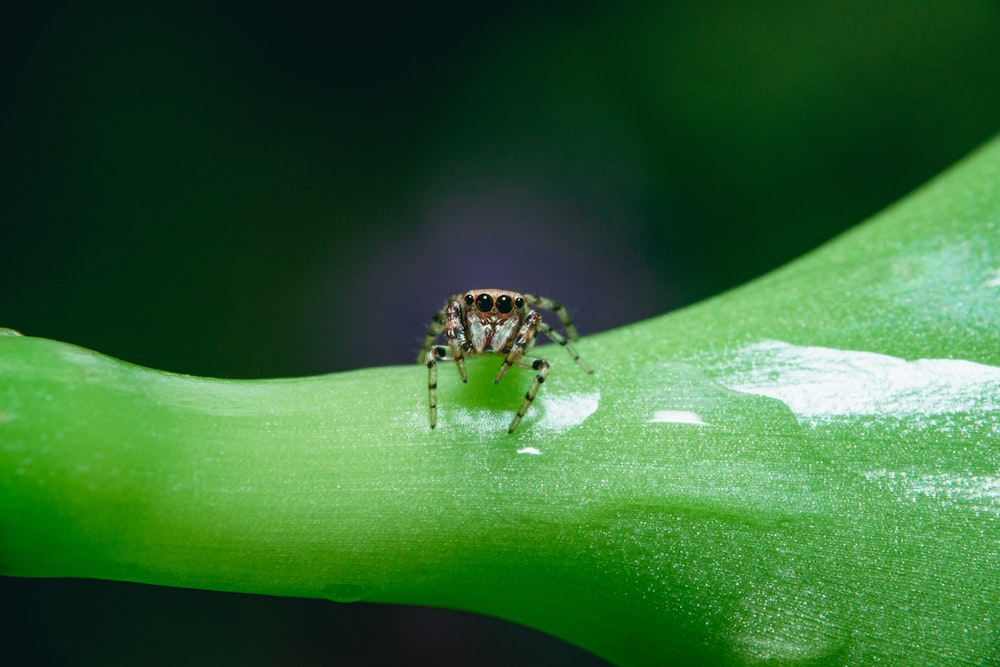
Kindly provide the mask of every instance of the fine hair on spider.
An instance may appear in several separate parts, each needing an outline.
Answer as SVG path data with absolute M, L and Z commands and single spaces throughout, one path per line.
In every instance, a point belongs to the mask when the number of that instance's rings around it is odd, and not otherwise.
M 579 339 L 578 333 L 561 303 L 546 297 L 500 289 L 474 289 L 461 294 L 455 294 L 433 317 L 417 360 L 427 365 L 430 421 L 430 427 L 435 429 L 437 421 L 437 366 L 439 361 L 454 361 L 463 382 L 468 381 L 465 363 L 467 357 L 489 354 L 503 355 L 504 360 L 494 379 L 494 384 L 499 383 L 512 366 L 517 365 L 537 372 L 525 395 L 522 403 L 508 429 L 508 434 L 514 433 L 548 375 L 550 365 L 545 359 L 529 357 L 525 355 L 540 332 L 564 348 L 585 373 L 593 373 L 568 341 Z M 546 323 L 534 308 L 547 309 L 559 317 L 566 336 L 559 333 Z M 443 331 L 447 345 L 434 344 Z

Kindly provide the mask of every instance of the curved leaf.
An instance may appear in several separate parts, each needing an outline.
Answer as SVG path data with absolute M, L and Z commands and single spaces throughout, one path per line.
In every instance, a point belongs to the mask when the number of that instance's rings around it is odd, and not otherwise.
M 577 347 L 597 373 L 584 376 L 558 348 L 544 348 L 554 368 L 522 426 L 509 437 L 505 428 L 531 377 L 517 368 L 497 387 L 491 383 L 498 359 L 472 359 L 468 386 L 444 365 L 440 374 L 438 429 L 427 428 L 425 370 L 417 365 L 286 380 L 226 381 L 152 371 L 63 343 L 14 335 L 0 336 L 0 567 L 4 575 L 91 577 L 233 591 L 421 604 L 479 611 L 538 627 L 622 664 L 978 664 L 997 658 L 1000 597 L 1000 142 L 994 142 L 957 168 L 875 219 L 779 271 L 690 309 L 584 339 Z

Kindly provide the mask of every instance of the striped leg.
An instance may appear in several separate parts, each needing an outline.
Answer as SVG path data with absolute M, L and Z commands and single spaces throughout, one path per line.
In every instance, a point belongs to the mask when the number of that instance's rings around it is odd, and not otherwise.
M 446 354 L 446 349 L 442 346 L 435 346 L 427 349 L 426 354 L 426 365 L 428 369 L 429 416 L 431 429 L 436 428 L 437 412 L 437 362 L 444 359 Z
M 422 346 L 416 360 L 418 363 L 424 361 L 426 356 L 434 341 L 445 328 L 447 323 L 446 312 L 449 304 L 447 304 L 436 312 L 430 324 Z
M 428 386 L 430 429 L 436 428 L 437 414 L 437 365 L 439 361 L 446 361 L 453 360 L 453 357 L 448 356 L 448 348 L 442 345 L 437 345 L 428 349 L 426 355 L 426 365 L 428 369 Z
M 523 294 L 528 303 L 552 312 L 556 314 L 560 319 L 563 327 L 571 340 L 577 340 L 579 336 L 563 305 L 559 302 L 552 299 L 531 294 Z
M 447 307 L 445 334 L 451 353 L 451 357 L 455 362 L 463 383 L 467 383 L 468 379 L 465 364 L 465 346 L 467 341 L 461 318 L 461 306 L 457 300 L 452 300 Z
M 513 365 L 519 361 L 526 350 L 533 341 L 536 331 L 542 323 L 540 314 L 532 310 L 527 315 L 523 323 L 518 331 L 501 367 L 498 372 L 494 380 L 494 384 L 498 384 Z
M 570 355 L 583 371 L 590 374 L 594 371 L 582 360 L 577 352 L 565 337 L 553 330 L 551 326 L 543 322 L 539 322 L 538 329 L 550 339 L 563 347 Z
M 524 400 L 508 429 L 508 434 L 513 433 L 526 413 L 533 401 L 541 384 L 546 380 L 550 367 L 547 361 L 543 359 L 536 359 L 530 364 L 524 363 L 524 359 L 519 363 L 522 367 L 534 369 L 538 372 L 526 393 Z
M 467 374 L 465 366 L 465 357 L 463 349 L 466 339 L 461 316 L 461 305 L 455 296 L 434 315 L 418 357 L 416 361 L 427 363 L 431 361 L 434 340 L 444 331 L 452 357 L 440 356 L 437 360 L 455 360 L 460 375 L 463 382 L 467 382 Z

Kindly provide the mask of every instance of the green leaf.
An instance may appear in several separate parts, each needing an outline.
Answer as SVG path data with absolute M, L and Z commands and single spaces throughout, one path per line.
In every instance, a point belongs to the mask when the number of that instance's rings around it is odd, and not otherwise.
M 779 271 L 692 308 L 581 340 L 577 349 L 597 372 L 585 376 L 558 347 L 538 348 L 554 365 L 525 421 L 512 436 L 505 429 L 532 377 L 518 368 L 494 387 L 498 358 L 470 359 L 468 386 L 444 363 L 440 370 L 438 429 L 427 426 L 426 369 L 417 365 L 285 380 L 234 381 L 189 377 L 146 369 L 63 343 L 12 334 L 0 339 L 0 572 L 14 576 L 100 578 L 231 591 L 442 606 L 497 615 L 551 632 L 622 665 L 695 664 L 980 664 L 1000 657 L 1000 142 L 995 141 L 949 173 L 871 221 Z

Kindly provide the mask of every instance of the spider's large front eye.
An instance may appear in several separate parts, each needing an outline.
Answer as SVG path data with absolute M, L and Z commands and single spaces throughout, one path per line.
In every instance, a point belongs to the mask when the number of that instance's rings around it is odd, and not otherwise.
M 502 295 L 496 298 L 496 308 L 498 312 L 505 314 L 510 312 L 513 310 L 514 304 L 512 298 L 507 295 Z
M 476 300 L 476 308 L 481 312 L 490 312 L 493 307 L 493 298 L 488 294 L 483 293 L 478 296 Z

